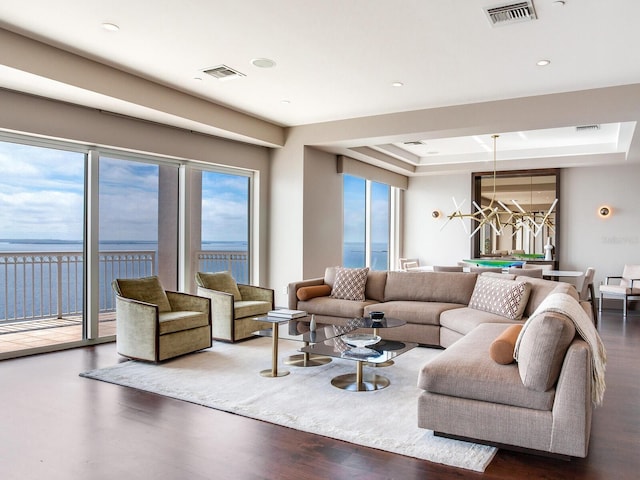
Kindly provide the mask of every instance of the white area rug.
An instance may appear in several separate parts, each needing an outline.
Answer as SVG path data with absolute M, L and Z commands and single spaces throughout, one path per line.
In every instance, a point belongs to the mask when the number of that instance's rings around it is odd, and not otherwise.
M 124 362 L 107 368 L 86 372 L 82 376 L 135 388 L 296 429 L 421 459 L 481 472 L 487 467 L 496 452 L 495 448 L 471 443 L 435 437 L 432 431 L 417 428 L 417 400 L 420 390 L 416 387 L 419 368 L 440 352 L 434 349 L 416 348 L 396 358 L 393 366 L 376 369 L 376 373 L 386 376 L 392 384 L 384 390 L 369 392 L 349 392 L 332 386 L 329 380 L 338 375 L 355 372 L 355 361 L 336 359 L 324 366 L 303 368 L 279 364 L 279 368 L 285 368 L 291 372 L 287 377 L 267 378 L 260 376 L 259 371 L 270 368 L 271 356 L 271 338 L 258 338 L 236 344 L 214 343 L 212 348 L 157 365 L 133 361 Z M 280 359 L 296 353 L 302 344 L 297 342 L 281 340 L 279 346 Z M 372 369 L 365 366 L 365 374 Z

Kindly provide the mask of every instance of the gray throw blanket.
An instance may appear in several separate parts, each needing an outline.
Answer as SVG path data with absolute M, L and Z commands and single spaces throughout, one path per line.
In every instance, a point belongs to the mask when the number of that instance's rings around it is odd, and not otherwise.
M 597 406 L 602 404 L 605 388 L 606 349 L 591 319 L 577 301 L 569 295 L 564 293 L 556 293 L 548 296 L 538 307 L 525 323 L 517 339 L 514 352 L 514 357 L 517 362 L 518 349 L 521 339 L 531 319 L 547 312 L 553 312 L 563 314 L 572 320 L 577 332 L 590 347 L 592 364 L 592 401 Z

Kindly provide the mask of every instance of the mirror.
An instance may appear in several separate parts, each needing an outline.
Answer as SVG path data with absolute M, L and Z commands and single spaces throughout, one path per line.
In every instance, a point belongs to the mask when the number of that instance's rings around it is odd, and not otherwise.
M 558 263 L 559 217 L 560 193 L 560 169 L 546 169 L 541 170 L 507 171 L 495 172 L 477 172 L 472 174 L 472 195 L 476 203 L 482 207 L 499 207 L 499 217 L 503 227 L 501 234 L 497 235 L 495 229 L 490 225 L 484 225 L 478 233 L 472 237 L 472 258 L 505 257 L 521 259 L 531 263 L 550 263 L 545 258 L 547 242 L 552 245 L 552 261 L 555 269 Z M 501 202 L 511 213 L 503 208 Z

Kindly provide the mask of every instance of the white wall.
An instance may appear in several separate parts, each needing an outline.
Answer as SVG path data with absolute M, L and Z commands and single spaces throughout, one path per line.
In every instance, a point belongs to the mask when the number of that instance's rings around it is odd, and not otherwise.
M 459 204 L 466 199 L 463 211 L 468 212 L 471 199 L 471 183 L 470 174 L 460 175 L 416 177 L 410 178 L 409 187 L 405 194 L 404 242 L 402 252 L 402 256 L 410 258 L 419 258 L 421 265 L 456 265 L 458 261 L 469 258 L 471 250 L 469 236 L 465 231 L 459 219 L 453 219 L 447 224 L 447 215 L 455 210 L 453 196 Z M 435 210 L 441 211 L 441 216 L 437 219 L 433 218 L 431 213 Z M 464 220 L 469 230 L 470 220 Z
M 596 286 L 607 276 L 620 275 L 625 263 L 640 264 L 640 196 L 640 189 L 638 185 L 640 178 L 640 165 L 576 168 L 563 170 L 561 178 L 562 211 L 561 230 L 561 268 L 583 270 L 590 266 L 596 269 Z M 597 214 L 598 206 L 609 205 L 614 210 L 609 219 L 601 219 Z
M 585 270 L 590 266 L 596 269 L 596 285 L 608 275 L 620 275 L 625 263 L 640 264 L 640 211 L 637 207 L 640 202 L 640 190 L 637 185 L 640 178 L 640 165 L 568 168 L 561 171 L 561 200 L 559 204 L 561 218 L 560 269 Z M 453 264 L 470 256 L 470 241 L 457 219 L 453 220 L 441 231 L 441 227 L 446 221 L 446 215 L 451 213 L 454 207 L 451 197 L 455 196 L 459 202 L 466 198 L 464 211 L 468 212 L 471 192 L 471 173 L 462 175 L 418 177 L 411 178 L 405 198 L 405 232 L 404 257 L 418 257 L 423 264 Z M 598 206 L 607 204 L 614 210 L 611 218 L 604 220 L 597 215 Z M 440 220 L 433 220 L 431 213 L 436 208 L 445 214 Z

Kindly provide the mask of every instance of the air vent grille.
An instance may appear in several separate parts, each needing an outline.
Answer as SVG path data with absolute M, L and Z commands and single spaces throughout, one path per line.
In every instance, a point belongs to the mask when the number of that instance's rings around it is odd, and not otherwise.
M 402 143 L 405 145 L 412 146 L 418 146 L 423 145 L 425 144 L 421 141 L 407 141 Z
M 225 81 L 230 80 L 237 78 L 244 77 L 244 74 L 232 68 L 225 65 L 221 65 L 204 70 L 203 72 L 221 81 Z
M 579 132 L 591 131 L 598 130 L 600 129 L 600 125 L 596 124 L 592 124 L 594 125 L 586 125 L 576 126 L 576 131 Z
M 492 26 L 499 26 L 533 20 L 537 18 L 534 6 L 532 1 L 525 1 L 523 2 L 519 2 L 488 7 L 485 10 L 486 13 Z

